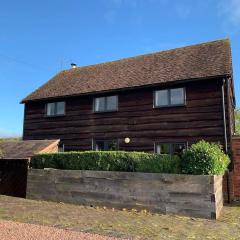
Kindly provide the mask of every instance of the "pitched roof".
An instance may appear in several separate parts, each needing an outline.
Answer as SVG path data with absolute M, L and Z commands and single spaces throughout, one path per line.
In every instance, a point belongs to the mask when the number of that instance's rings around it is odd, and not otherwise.
M 0 158 L 7 159 L 25 159 L 29 158 L 38 153 L 46 153 L 51 152 L 58 146 L 59 140 L 26 140 L 22 141 L 1 141 L 0 144 L 0 149 L 2 152 L 3 156 L 0 157 Z
M 179 81 L 180 80 L 199 79 L 208 77 L 230 75 L 232 74 L 230 40 L 225 39 L 175 49 L 143 55 L 135 57 L 109 62 L 66 70 L 62 71 L 55 76 L 42 86 L 21 101 L 23 102 L 51 98 L 101 92 L 157 84 Z

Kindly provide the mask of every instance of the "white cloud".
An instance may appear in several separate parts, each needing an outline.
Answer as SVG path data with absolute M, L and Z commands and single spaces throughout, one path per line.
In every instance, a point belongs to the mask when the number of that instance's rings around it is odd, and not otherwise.
M 229 22 L 235 26 L 239 25 L 240 23 L 240 0 L 221 0 L 219 4 L 219 11 L 220 15 L 226 18 L 228 22 Z

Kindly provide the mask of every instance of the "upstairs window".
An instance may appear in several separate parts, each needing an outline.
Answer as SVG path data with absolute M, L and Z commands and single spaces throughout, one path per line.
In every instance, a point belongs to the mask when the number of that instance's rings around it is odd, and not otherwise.
M 65 115 L 65 102 L 55 102 L 53 103 L 47 103 L 46 108 L 47 116 L 61 116 Z
M 105 97 L 99 97 L 94 99 L 94 112 L 106 112 L 117 111 L 118 109 L 118 96 L 109 96 Z
M 183 88 L 176 88 L 174 89 L 168 89 L 155 91 L 154 96 L 154 107 L 161 107 L 176 106 L 180 106 L 185 104 L 185 89 Z
M 181 155 L 182 153 L 186 148 L 186 144 L 184 143 L 157 143 L 155 146 L 155 152 L 158 154 L 164 154 L 177 155 Z
M 94 140 L 93 145 L 93 150 L 98 151 L 113 151 L 118 150 L 118 141 L 116 140 Z

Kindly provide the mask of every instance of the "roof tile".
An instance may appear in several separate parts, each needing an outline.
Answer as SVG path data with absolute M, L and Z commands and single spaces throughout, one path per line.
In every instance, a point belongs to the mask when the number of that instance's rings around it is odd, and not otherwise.
M 66 70 L 60 72 L 45 84 L 25 98 L 22 102 L 51 98 L 77 95 L 115 90 L 163 83 L 179 81 L 180 80 L 199 79 L 208 77 L 230 75 L 232 74 L 230 41 L 227 39 L 189 46 L 135 57 L 109 62 Z

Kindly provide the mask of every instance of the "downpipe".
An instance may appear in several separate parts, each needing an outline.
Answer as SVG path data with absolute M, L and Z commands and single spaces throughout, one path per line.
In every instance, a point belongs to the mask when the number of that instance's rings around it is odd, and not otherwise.
M 225 99 L 225 86 L 226 80 L 227 79 L 223 78 L 222 85 L 222 109 L 223 113 L 224 135 L 224 148 L 226 155 L 228 152 L 228 146 L 227 131 L 226 120 L 226 116 Z M 230 190 L 229 173 L 229 169 L 228 169 L 225 174 L 226 175 L 227 187 L 226 185 L 227 189 L 227 202 L 230 203 Z

